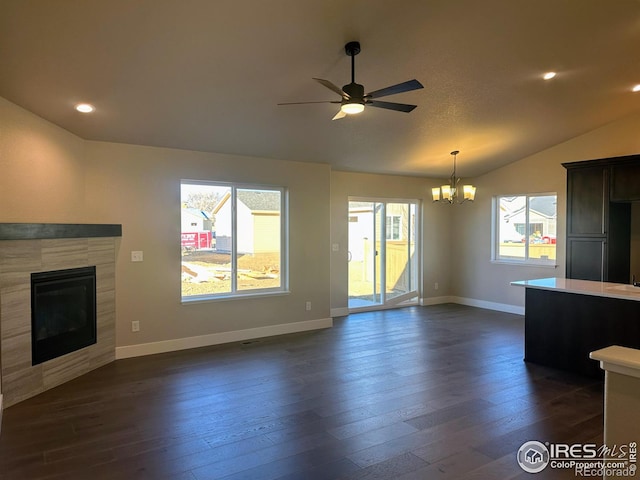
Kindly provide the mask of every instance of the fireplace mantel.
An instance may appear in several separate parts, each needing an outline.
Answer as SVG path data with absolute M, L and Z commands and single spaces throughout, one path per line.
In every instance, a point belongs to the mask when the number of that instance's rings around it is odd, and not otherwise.
M 48 223 L 0 223 L 0 241 L 5 240 L 23 240 L 46 239 L 77 238 L 122 237 L 122 226 L 119 224 L 70 224 Z

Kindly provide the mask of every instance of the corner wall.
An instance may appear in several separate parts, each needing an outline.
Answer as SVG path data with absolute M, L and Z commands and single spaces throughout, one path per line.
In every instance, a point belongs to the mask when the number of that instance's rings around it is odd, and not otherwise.
M 85 141 L 61 128 L 56 126 L 0 97 L 0 206 L 0 222 L 8 223 L 15 222 L 44 223 L 50 222 L 63 223 L 91 223 L 90 214 L 85 207 L 85 176 L 86 172 Z
M 67 223 L 121 223 L 123 235 L 116 254 L 116 346 L 120 348 L 147 345 L 172 346 L 172 341 L 199 337 L 233 339 L 246 334 L 296 331 L 307 327 L 330 326 L 329 232 L 330 228 L 330 167 L 326 165 L 109 143 L 85 141 L 0 97 L 0 205 L 0 222 Z M 180 179 L 231 181 L 286 186 L 289 192 L 289 266 L 290 292 L 286 294 L 233 300 L 180 304 Z M 131 263 L 131 250 L 144 250 L 144 263 Z M 140 321 L 140 333 L 130 332 L 133 319 Z M 312 302 L 312 311 L 305 311 L 306 301 Z
M 475 300 L 509 306 L 524 306 L 524 289 L 510 286 L 510 281 L 549 277 L 565 277 L 566 219 L 566 171 L 561 163 L 635 154 L 640 153 L 640 114 L 635 114 L 476 178 L 470 179 L 477 187 L 477 193 L 473 208 L 456 210 L 452 251 L 453 276 L 456 280 L 453 284 L 452 294 L 464 301 Z M 558 197 L 557 212 L 557 268 L 522 266 L 491 263 L 491 201 L 493 196 L 508 194 L 540 193 L 557 192 Z
M 0 221 L 5 223 L 24 222 L 88 223 L 89 219 L 85 207 L 85 141 L 0 97 L 0 206 Z M 2 398 L 2 386 L 0 381 L 0 401 Z

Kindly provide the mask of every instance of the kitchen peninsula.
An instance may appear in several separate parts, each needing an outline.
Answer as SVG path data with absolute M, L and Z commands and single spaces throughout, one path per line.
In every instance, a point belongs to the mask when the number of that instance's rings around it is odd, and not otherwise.
M 525 287 L 525 361 L 539 364 L 600 378 L 603 374 L 598 365 L 589 358 L 590 352 L 612 345 L 618 345 L 633 348 L 640 348 L 640 287 L 624 284 L 562 278 L 546 278 L 512 282 L 511 285 Z

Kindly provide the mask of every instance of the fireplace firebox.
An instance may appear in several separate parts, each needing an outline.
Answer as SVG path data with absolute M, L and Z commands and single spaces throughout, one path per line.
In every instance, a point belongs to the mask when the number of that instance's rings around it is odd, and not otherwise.
M 96 343 L 96 266 L 44 272 L 31 273 L 32 347 L 32 365 L 36 365 Z

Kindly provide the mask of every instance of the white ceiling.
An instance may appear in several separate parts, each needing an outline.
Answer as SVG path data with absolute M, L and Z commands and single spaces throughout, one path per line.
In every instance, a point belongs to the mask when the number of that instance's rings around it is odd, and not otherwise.
M 459 150 L 458 174 L 473 177 L 547 148 L 639 110 L 640 93 L 630 93 L 631 86 L 640 83 L 640 1 L 634 0 L 179 0 L 0 0 L 0 95 L 86 139 L 139 144 L 332 164 L 335 169 L 444 177 L 451 173 L 451 150 Z M 337 100 L 338 96 L 312 80 L 312 76 L 327 79 L 340 86 L 350 82 L 350 59 L 344 53 L 345 42 L 359 40 L 363 50 L 356 58 L 356 81 L 370 91 L 415 78 L 426 88 L 382 99 L 419 105 L 409 114 L 368 107 L 362 114 L 331 122 L 338 106 L 329 104 L 277 106 L 281 102 Z M 72 109 L 77 102 L 89 102 L 97 106 L 95 113 L 85 116 Z M 549 82 L 540 76 L 551 69 L 559 75 Z

